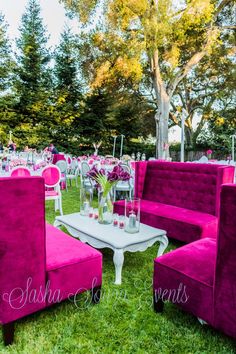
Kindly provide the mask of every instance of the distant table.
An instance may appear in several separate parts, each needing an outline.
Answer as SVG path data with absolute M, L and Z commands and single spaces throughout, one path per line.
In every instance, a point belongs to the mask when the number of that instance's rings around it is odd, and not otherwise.
M 74 213 L 67 215 L 57 216 L 54 223 L 54 226 L 59 227 L 64 226 L 72 236 L 79 238 L 82 242 L 87 243 L 94 247 L 99 249 L 106 248 L 112 249 L 114 253 L 113 260 L 115 267 L 115 284 L 121 284 L 122 280 L 121 276 L 124 259 L 124 252 L 128 251 L 131 252 L 144 251 L 158 241 L 160 242 L 157 255 L 158 256 L 162 255 L 168 245 L 168 239 L 166 235 L 166 231 L 148 226 L 149 225 L 140 224 L 140 232 L 135 234 L 130 234 L 119 228 L 112 225 L 104 225 L 100 224 L 95 220 L 85 216 L 82 216 L 78 213 Z

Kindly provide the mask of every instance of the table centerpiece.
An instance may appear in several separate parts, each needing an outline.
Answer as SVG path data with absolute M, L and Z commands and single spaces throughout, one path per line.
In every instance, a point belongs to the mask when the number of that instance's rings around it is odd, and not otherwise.
M 87 176 L 96 182 L 96 186 L 98 190 L 99 199 L 98 210 L 98 222 L 102 224 L 108 224 L 112 223 L 113 206 L 112 197 L 112 188 L 120 181 L 128 181 L 132 176 L 127 172 L 119 165 L 116 165 L 112 170 L 107 172 L 102 167 L 99 171 L 96 166 L 93 166 L 87 174 Z

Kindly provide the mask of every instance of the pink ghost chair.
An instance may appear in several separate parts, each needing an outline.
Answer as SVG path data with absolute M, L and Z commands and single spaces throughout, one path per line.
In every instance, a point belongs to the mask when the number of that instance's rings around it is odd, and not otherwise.
M 31 176 L 31 172 L 30 171 L 27 167 L 22 167 L 23 166 L 19 167 L 15 167 L 14 169 L 12 169 L 11 173 L 11 177 L 27 177 Z

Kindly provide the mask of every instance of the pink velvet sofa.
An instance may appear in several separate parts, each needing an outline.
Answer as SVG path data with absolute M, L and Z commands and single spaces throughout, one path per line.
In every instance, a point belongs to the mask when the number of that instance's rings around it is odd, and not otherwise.
M 179 248 L 154 260 L 154 276 L 153 280 L 154 288 L 154 309 L 158 312 L 163 311 L 163 301 L 168 300 L 174 303 L 189 312 L 205 321 L 217 329 L 236 339 L 236 185 L 223 185 L 221 192 L 220 214 L 217 239 L 205 238 Z
M 4 343 L 7 345 L 12 343 L 14 334 L 14 321 L 37 311 L 66 299 L 70 296 L 89 290 L 92 292 L 92 301 L 98 303 L 102 281 L 102 256 L 100 252 L 66 234 L 50 225 L 45 224 L 45 192 L 44 181 L 42 177 L 12 178 L 0 178 L 0 213 L 1 217 L 0 230 L 0 257 L 1 261 L 0 272 L 0 321 L 3 326 Z
M 219 193 L 221 184 L 233 182 L 234 176 L 234 167 L 230 166 L 225 166 L 205 164 L 188 163 L 153 161 L 143 162 L 136 162 L 135 175 L 135 196 L 141 199 L 141 222 L 148 225 L 166 230 L 168 237 L 188 243 L 206 237 L 216 237 L 219 205 Z M 124 214 L 124 201 L 119 201 L 114 204 L 115 213 Z

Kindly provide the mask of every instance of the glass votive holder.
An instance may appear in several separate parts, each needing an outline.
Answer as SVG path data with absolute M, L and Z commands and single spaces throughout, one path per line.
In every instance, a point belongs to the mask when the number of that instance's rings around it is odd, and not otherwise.
M 125 216 L 124 215 L 120 215 L 119 218 L 119 227 L 120 229 L 124 229 L 125 225 Z
M 94 208 L 93 213 L 93 218 L 96 220 L 98 220 L 98 208 Z
M 118 226 L 119 220 L 119 215 L 116 213 L 114 213 L 113 216 L 113 226 L 116 227 Z

